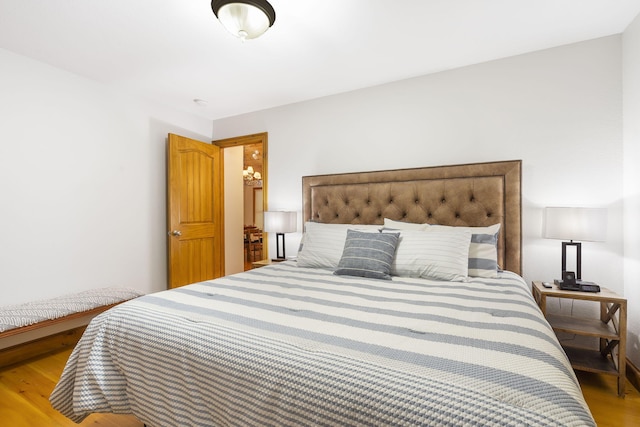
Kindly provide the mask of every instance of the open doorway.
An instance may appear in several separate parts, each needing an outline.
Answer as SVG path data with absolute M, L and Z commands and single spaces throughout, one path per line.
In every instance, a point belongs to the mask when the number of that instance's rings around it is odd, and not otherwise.
M 222 148 L 225 167 L 225 253 L 226 275 L 250 269 L 253 262 L 268 258 L 267 250 L 268 246 L 266 235 L 262 233 L 263 213 L 267 208 L 267 132 L 264 133 L 242 136 L 213 141 L 214 144 Z
M 263 221 L 262 215 L 263 209 L 263 148 L 260 142 L 255 144 L 248 144 L 243 146 L 243 168 L 242 172 L 244 191 L 244 225 L 257 227 L 262 229 Z

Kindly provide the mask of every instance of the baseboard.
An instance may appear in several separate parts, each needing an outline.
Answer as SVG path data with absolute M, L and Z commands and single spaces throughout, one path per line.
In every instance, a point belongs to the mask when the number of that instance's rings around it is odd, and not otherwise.
M 640 371 L 627 357 L 626 362 L 626 377 L 630 384 L 632 384 L 636 389 L 636 390 L 640 391 Z
M 20 363 L 33 358 L 70 348 L 75 346 L 81 337 L 87 326 L 81 326 L 65 331 L 0 350 L 0 369 L 18 363 Z

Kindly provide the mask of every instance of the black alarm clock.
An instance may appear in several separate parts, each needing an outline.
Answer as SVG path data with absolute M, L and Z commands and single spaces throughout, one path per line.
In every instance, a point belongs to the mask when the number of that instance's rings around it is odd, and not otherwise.
M 562 274 L 562 279 L 563 285 L 568 287 L 572 286 L 575 287 L 576 285 L 576 279 L 575 272 L 569 271 L 563 271 Z

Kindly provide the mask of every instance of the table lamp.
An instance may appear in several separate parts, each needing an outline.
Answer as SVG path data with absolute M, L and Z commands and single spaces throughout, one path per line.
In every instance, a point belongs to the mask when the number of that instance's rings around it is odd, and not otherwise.
M 285 248 L 285 238 L 284 233 L 295 232 L 297 229 L 296 212 L 292 211 L 266 211 L 264 214 L 264 231 L 269 232 L 276 232 L 276 248 L 277 256 L 275 261 L 281 261 L 286 259 Z
M 564 240 L 562 243 L 562 272 L 567 271 L 567 246 L 574 246 L 576 249 L 576 271 L 575 277 L 579 282 L 581 279 L 581 241 L 585 241 L 600 242 L 605 241 L 606 236 L 607 216 L 607 210 L 603 208 L 563 207 L 546 207 L 545 211 L 544 234 L 545 238 Z

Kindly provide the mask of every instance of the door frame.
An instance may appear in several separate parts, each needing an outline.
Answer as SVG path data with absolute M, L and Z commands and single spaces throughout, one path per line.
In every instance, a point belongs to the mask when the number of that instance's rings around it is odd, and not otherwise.
M 268 209 L 267 197 L 268 193 L 268 132 L 259 133 L 233 137 L 217 140 L 213 140 L 212 144 L 216 145 L 221 148 L 223 163 L 224 165 L 224 149 L 228 148 L 261 143 L 262 145 L 262 179 L 263 201 L 262 206 L 265 213 Z M 265 253 L 263 257 L 268 259 L 268 232 L 263 235 L 263 246 Z

